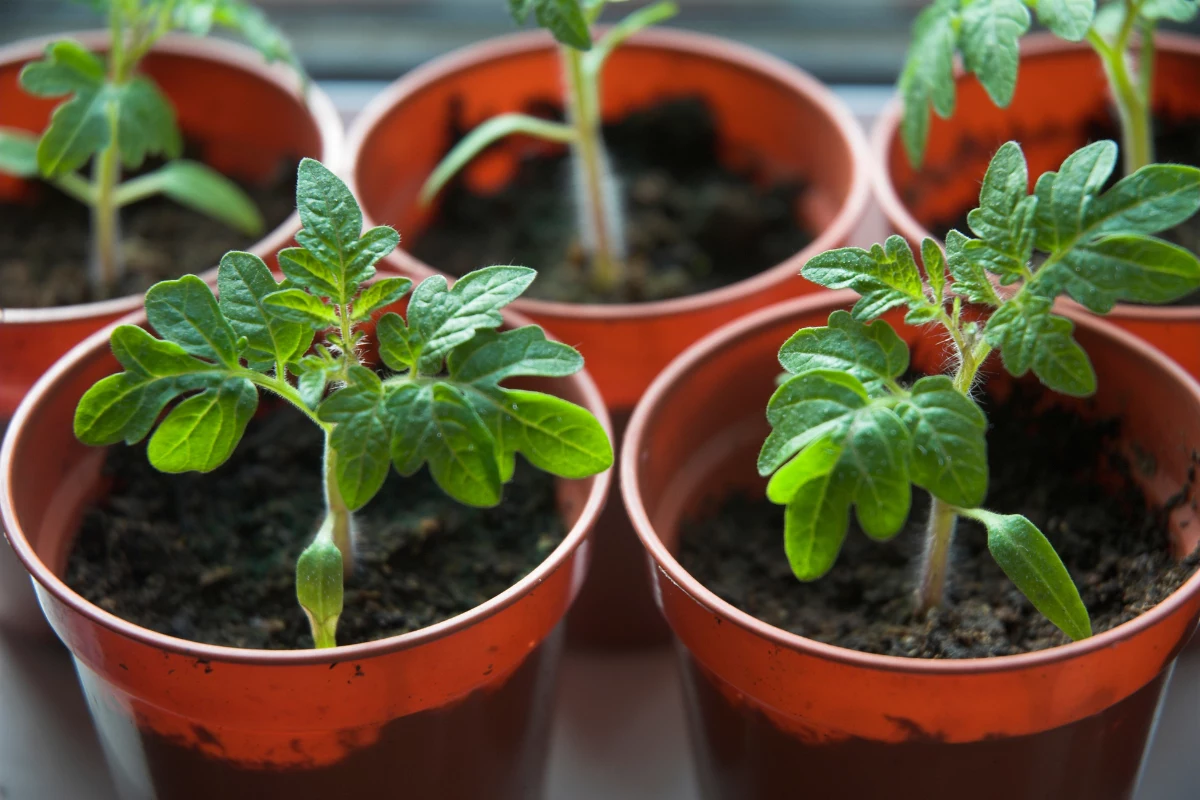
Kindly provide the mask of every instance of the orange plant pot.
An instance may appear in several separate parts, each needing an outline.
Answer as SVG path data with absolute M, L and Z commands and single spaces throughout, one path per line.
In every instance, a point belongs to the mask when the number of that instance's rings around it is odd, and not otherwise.
M 1008 109 L 996 108 L 974 75 L 957 74 L 957 109 L 950 120 L 933 117 L 925 163 L 919 172 L 912 169 L 899 136 L 901 105 L 895 99 L 880 117 L 872 133 L 873 178 L 876 196 L 894 229 L 913 244 L 933 235 L 928 231 L 935 223 L 954 220 L 978 204 L 979 187 L 992 154 L 1004 141 L 1019 141 L 1028 159 L 1032 182 L 1045 171 L 1055 170 L 1067 156 L 1093 139 L 1095 126 L 1109 123 L 1111 103 L 1101 60 L 1087 44 L 1070 44 L 1043 33 L 1024 39 L 1016 93 Z M 1200 38 L 1159 32 L 1157 39 L 1152 106 L 1155 113 L 1178 119 L 1200 119 Z M 1158 307 L 1119 303 L 1106 318 L 1156 346 L 1196 376 L 1200 374 L 1200 306 Z
M 76 346 L 33 387 L 17 411 L 0 452 L 0 519 L 17 555 L 36 582 L 37 595 L 53 629 L 71 651 L 119 793 L 126 800 L 155 800 L 365 797 L 402 795 L 415 800 L 523 800 L 540 797 L 549 725 L 548 713 L 561 638 L 555 631 L 582 583 L 588 563 L 587 536 L 604 504 L 611 480 L 608 472 L 583 481 L 559 481 L 559 508 L 570 532 L 544 563 L 510 589 L 464 614 L 410 634 L 330 650 L 268 651 L 209 646 L 158 634 L 125 621 L 84 600 L 61 580 L 82 511 L 100 492 L 104 451 L 79 444 L 72 432 L 73 409 L 88 386 L 119 368 L 108 348 L 109 327 Z M 567 379 L 530 382 L 588 408 L 610 429 L 600 395 L 586 372 Z M 141 312 L 124 321 L 145 325 Z M 528 324 L 517 315 L 510 315 L 509 324 Z
M 797 214 L 816 235 L 813 242 L 791 259 L 748 280 L 702 294 L 660 302 L 617 305 L 583 305 L 521 299 L 513 306 L 581 350 L 618 425 L 659 371 L 684 348 L 726 320 L 784 298 L 815 291 L 817 287 L 799 277 L 801 266 L 814 254 L 845 244 L 864 216 L 869 196 L 865 140 L 851 114 L 827 88 L 799 69 L 751 49 L 711 37 L 677 31 L 655 30 L 639 34 L 615 53 L 605 68 L 601 113 L 610 120 L 671 97 L 703 96 L 716 116 L 723 156 L 731 164 L 762 163 L 772 179 L 803 178 L 808 182 L 807 198 Z M 448 55 L 412 72 L 384 91 L 355 122 L 349 135 L 349 179 L 371 224 L 390 224 L 416 239 L 431 216 L 418 202 L 419 189 L 452 144 L 445 136 L 455 112 L 470 127 L 503 112 L 524 110 L 531 101 L 563 96 L 558 50 L 548 35 L 532 33 L 504 37 Z M 667 640 L 640 565 L 640 549 L 627 519 L 619 507 L 611 509 L 598 527 L 596 559 L 591 578 L 572 619 L 572 639 L 599 646 L 633 646 Z M 479 188 L 503 185 L 532 142 L 516 136 L 496 146 L 467 170 L 467 180 Z M 401 273 L 420 278 L 438 271 L 404 250 L 403 245 L 385 262 Z
M 250 181 L 265 179 L 283 157 L 309 156 L 334 164 L 342 153 L 343 134 L 341 120 L 328 96 L 314 87 L 303 97 L 297 76 L 281 65 L 267 65 L 256 51 L 244 46 L 216 40 L 171 35 L 163 39 L 141 65 L 173 102 L 184 137 L 199 147 L 205 161 L 226 175 Z M 99 302 L 43 309 L 0 308 L 0 421 L 10 417 L 26 391 L 51 364 L 89 334 L 141 306 L 142 296 L 135 295 Z M 57 101 L 29 96 L 19 87 L 18 76 L 25 63 L 40 58 L 49 39 L 25 40 L 0 49 L 0 125 L 41 133 Z M 274 267 L 275 252 L 290 245 L 301 224 L 295 213 L 250 249 Z M 29 183 L 0 174 L 0 199 L 11 202 L 28 195 Z M 94 50 L 105 50 L 109 39 L 105 31 L 69 35 Z M 212 282 L 217 276 L 214 269 L 201 276 Z M 0 620 L 8 615 L 0 598 Z M 80 281 L 87 265 L 80 264 Z
M 777 629 L 727 604 L 685 571 L 673 555 L 679 544 L 681 522 L 735 489 L 764 490 L 754 460 L 768 430 L 764 410 L 778 372 L 777 349 L 796 329 L 824 324 L 831 311 L 850 307 L 856 295 L 842 292 L 783 303 L 740 319 L 693 346 L 657 379 L 633 414 L 622 452 L 622 493 L 645 548 L 660 604 L 680 647 L 702 795 L 709 800 L 765 800 L 787 796 L 1002 800 L 1127 800 L 1133 793 L 1143 753 L 1171 666 L 1200 617 L 1200 573 L 1158 606 L 1136 619 L 1088 640 L 1030 654 L 984 659 L 938 661 L 879 656 L 823 644 Z M 1164 355 L 1117 327 L 1067 308 L 1099 376 L 1096 413 L 1121 417 L 1125 440 L 1158 465 L 1144 489 L 1160 503 L 1189 482 L 1193 451 L 1200 446 L 1200 387 Z M 912 346 L 914 367 L 938 370 L 944 365 L 944 344 L 935 332 L 908 327 L 893 313 L 888 319 Z M 1180 554 L 1191 551 L 1200 536 L 1195 509 L 1186 504 L 1171 516 L 1173 544 Z M 989 387 L 1003 389 L 1005 381 L 994 369 Z

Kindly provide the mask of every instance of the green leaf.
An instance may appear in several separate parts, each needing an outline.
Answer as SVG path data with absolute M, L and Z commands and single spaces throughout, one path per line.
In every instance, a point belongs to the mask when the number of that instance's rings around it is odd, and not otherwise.
M 904 374 L 910 364 L 908 347 L 889 324 L 880 319 L 865 325 L 844 311 L 835 311 L 829 318 L 827 327 L 801 329 L 780 348 L 779 360 L 784 369 L 794 374 L 820 369 L 846 372 L 861 381 L 870 396 L 874 396 L 885 390 L 884 385 Z
M 860 526 L 871 537 L 887 538 L 898 533 L 907 517 L 911 502 L 910 461 L 912 442 L 904 422 L 889 407 L 870 404 L 862 385 L 850 374 L 829 370 L 813 370 L 791 379 L 776 392 L 768 407 L 768 419 L 774 429 L 759 456 L 759 472 L 764 475 L 771 474 L 795 454 L 819 442 L 825 448 L 842 450 L 830 479 L 839 499 L 854 503 Z M 787 484 L 799 482 L 792 470 L 773 489 L 777 497 L 786 496 Z M 823 458 L 814 457 L 814 463 L 823 463 Z
M 1036 229 L 1034 223 L 1038 199 L 1029 195 L 1028 172 L 1024 156 L 1017 142 L 1008 142 L 998 150 L 991 161 L 981 189 L 979 207 L 968 214 L 968 225 L 980 239 L 964 243 L 962 251 L 967 260 L 1002 277 L 1007 284 L 1028 275 L 1028 264 L 1032 255 Z
M 947 267 L 945 257 L 941 248 L 936 241 L 930 238 L 925 238 L 921 243 L 922 260 L 927 281 L 934 295 L 934 303 L 937 308 L 941 308 L 944 302 L 944 295 Z
M 1031 369 L 1044 384 L 1055 391 L 1074 396 L 1088 396 L 1096 391 L 1096 376 L 1087 355 L 1072 337 L 1073 325 L 1069 320 L 1050 313 L 1052 302 L 1047 299 L 1022 293 L 998 309 L 989 320 L 985 332 L 986 342 L 1000 349 L 1005 369 L 1016 377 L 1021 377 Z
M 204 164 L 188 160 L 175 160 L 153 172 L 130 181 L 121 189 L 129 189 L 139 184 L 147 191 L 159 192 L 180 204 L 201 213 L 249 236 L 260 236 L 266 225 L 254 201 L 233 181 Z
M 943 119 L 952 116 L 955 106 L 954 57 L 958 42 L 958 0 L 937 0 L 918 15 L 913 27 L 910 48 L 897 86 L 903 102 L 901 133 L 910 161 L 918 169 L 922 163 L 930 127 L 930 104 Z
M 862 296 L 851 313 L 858 319 L 867 319 L 879 316 L 891 308 L 903 305 L 913 309 L 930 304 L 924 293 L 920 274 L 910 247 L 902 237 L 892 235 L 882 247 L 875 245 L 870 251 L 852 247 L 828 251 L 809 260 L 802 270 L 803 276 L 809 280 L 831 289 L 852 288 Z
M 191 355 L 217 362 L 232 368 L 240 367 L 238 337 L 223 315 L 211 290 L 202 280 L 193 275 L 186 275 L 178 280 L 159 282 L 146 293 L 145 308 L 149 323 L 163 338 L 180 346 Z
M 1022 516 L 997 514 L 980 509 L 971 509 L 962 513 L 983 524 L 988 532 L 988 546 L 993 558 L 1022 594 L 1026 596 L 1038 611 L 1075 641 L 1086 639 L 1092 635 L 1091 623 L 1079 593 L 1062 561 L 1044 535 L 1028 520 Z
M 219 309 L 230 324 L 236 336 L 245 338 L 248 346 L 241 355 L 255 368 L 266 369 L 279 363 L 287 364 L 302 356 L 312 344 L 314 334 L 311 326 L 290 321 L 277 315 L 273 307 L 267 307 L 266 298 L 284 288 L 276 283 L 265 263 L 258 256 L 244 252 L 229 252 L 221 259 L 218 272 Z
M 277 28 L 261 10 L 249 3 L 238 0 L 216 0 L 212 14 L 213 22 L 221 26 L 239 33 L 246 42 L 260 52 L 268 62 L 284 62 L 296 71 L 307 84 L 308 77 L 288 38 Z
M 143 76 L 136 76 L 120 86 L 112 89 L 117 109 L 118 139 L 123 164 L 130 169 L 136 169 L 142 166 L 147 155 L 161 155 L 169 159 L 179 158 L 183 147 L 182 136 L 178 128 L 175 112 L 170 102 L 150 79 Z
M 376 334 L 379 342 L 380 355 L 385 365 L 396 372 L 406 372 L 415 369 L 419 355 L 420 342 L 418 333 L 410 329 L 399 315 L 394 313 L 387 313 L 381 317 L 377 324 Z
M 1168 20 L 1180 23 L 1186 23 L 1196 18 L 1200 5 L 1196 0 L 1144 0 L 1140 8 L 1140 17 L 1149 20 Z
M 348 384 L 324 400 L 316 411 L 323 422 L 336 423 L 329 442 L 335 454 L 335 471 L 339 489 L 348 508 L 353 511 L 365 506 L 378 492 L 386 479 L 389 463 L 389 436 L 392 424 L 385 406 L 385 393 L 379 377 L 369 369 L 358 365 L 350 367 Z
M 799 487 L 787 505 L 785 516 L 785 552 L 793 572 L 800 581 L 813 581 L 825 575 L 835 563 L 848 529 L 852 489 L 852 483 L 845 480 L 837 471 L 818 476 Z
M 973 251 L 969 248 L 973 241 L 956 230 L 951 230 L 946 237 L 946 255 L 948 268 L 954 279 L 951 291 L 973 303 L 994 306 L 998 306 L 1002 303 L 989 279 L 984 264 L 989 262 L 979 256 L 978 250 Z
M 339 324 L 335 308 L 324 303 L 318 298 L 301 289 L 288 289 L 272 293 L 264 298 L 264 303 L 272 313 L 284 320 L 305 325 L 317 331 L 324 330 Z
M 1095 313 L 1108 312 L 1117 300 L 1130 300 L 1143 303 L 1166 303 L 1180 298 L 1200 287 L 1200 266 L 1195 255 L 1183 248 L 1152 237 L 1133 235 L 1107 235 L 1085 244 L 1077 245 L 1053 266 L 1054 279 L 1041 284 L 1043 288 L 1058 283 L 1075 299 Z
M 297 389 L 304 404 L 311 409 L 317 409 L 324 397 L 327 384 L 331 377 L 331 373 L 338 373 L 336 366 L 328 363 L 318 356 L 306 356 L 290 365 L 291 369 L 297 376 Z
M 103 88 L 82 90 L 54 110 L 50 123 L 40 139 L 37 154 L 38 165 L 44 177 L 52 178 L 73 172 L 85 164 L 92 156 L 108 147 L 111 141 L 110 115 L 113 102 L 112 93 Z
M 536 277 L 537 271 L 523 267 L 497 266 L 474 271 L 456 281 L 453 289 L 449 289 L 443 276 L 433 276 L 424 280 L 413 293 L 408 309 L 408 326 L 420 335 L 419 364 L 420 371 L 430 374 L 439 373 L 442 360 L 456 347 L 470 340 L 478 330 L 496 328 L 502 323 L 501 309 L 520 295 Z
M 515 453 L 520 452 L 533 466 L 562 478 L 578 479 L 597 474 L 612 466 L 613 451 L 607 435 L 600 423 L 586 409 L 554 396 L 536 392 L 495 388 L 476 387 L 465 395 L 491 433 L 495 443 L 501 480 L 511 480 L 515 466 Z
M 509 0 L 510 13 L 518 24 L 523 24 L 532 12 L 539 26 L 548 30 L 560 43 L 578 50 L 587 51 L 591 46 L 591 39 L 587 17 L 580 0 Z
M 166 473 L 209 472 L 224 464 L 233 453 L 258 405 L 257 389 L 249 380 L 243 378 L 228 380 L 178 404 L 159 425 L 149 443 L 147 452 L 150 463 L 158 470 Z
M 309 290 L 318 297 L 334 298 L 342 295 L 339 278 L 330 267 L 317 258 L 314 254 L 303 248 L 297 247 L 279 251 L 278 258 L 281 270 L 291 283 Z
M 1036 218 L 1038 228 L 1037 247 L 1045 252 L 1051 253 L 1069 248 L 1084 229 L 1088 208 L 1111 174 L 1116 164 L 1117 146 L 1113 141 L 1100 141 L 1080 149 L 1068 157 L 1057 172 L 1049 171 L 1039 177 L 1035 192 L 1039 202 Z
M 400 237 L 392 228 L 377 227 L 363 233 L 361 209 L 343 181 L 316 160 L 306 158 L 301 161 L 298 173 L 297 206 L 304 228 L 296 234 L 296 241 L 326 267 L 321 276 L 333 291 L 325 296 L 337 304 L 348 304 L 357 292 L 359 284 L 374 276 L 376 263 L 395 248 Z M 302 285 L 308 285 L 297 278 L 292 278 Z
M 393 423 L 391 442 L 391 455 L 397 469 L 402 475 L 412 475 L 427 461 L 434 481 L 450 496 L 465 504 L 478 507 L 492 507 L 500 502 L 502 483 L 495 446 L 486 426 L 472 406 L 453 388 L 444 384 L 420 385 L 406 383 L 391 391 L 387 399 L 388 414 Z
M 412 288 L 412 281 L 407 278 L 387 278 L 376 281 L 372 284 L 354 301 L 352 321 L 358 323 L 369 319 L 372 314 L 400 300 Z
M 975 506 L 983 501 L 988 486 L 988 466 L 986 452 L 986 418 L 975 402 L 955 388 L 952 380 L 945 375 L 922 377 L 911 389 L 911 396 L 896 410 L 910 431 L 913 443 L 912 481 L 940 499 L 955 506 Z
M 480 331 L 475 337 L 452 351 L 448 359 L 448 367 L 451 380 L 459 383 L 493 386 L 510 377 L 523 376 L 563 377 L 574 374 L 584 367 L 583 357 L 569 345 L 547 339 L 543 330 L 537 326 L 524 327 L 499 333 L 492 331 Z
M 74 433 L 82 443 L 93 446 L 106 446 L 122 441 L 133 444 L 145 438 L 168 403 L 181 394 L 219 386 L 227 377 L 224 369 L 191 356 L 179 345 L 157 339 L 140 327 L 122 324 L 111 335 L 112 351 L 126 371 L 102 379 L 88 390 L 78 404 L 74 420 Z
M 46 46 L 42 60 L 28 63 L 21 71 L 20 80 L 21 87 L 27 92 L 38 97 L 55 97 L 78 93 L 98 92 L 105 84 L 106 70 L 104 62 L 76 41 L 66 39 L 53 42 Z
M 37 137 L 22 130 L 11 128 L 0 128 L 0 173 L 19 178 L 32 178 L 38 176 L 37 151 L 38 141 Z
M 827 437 L 812 443 L 776 471 L 768 483 L 767 494 L 769 501 L 779 505 L 786 505 L 790 503 L 798 490 L 804 485 L 813 480 L 831 473 L 840 459 L 844 449 L 836 437 Z
M 992 100 L 997 106 L 1006 107 L 1011 101 L 1016 87 L 1019 61 L 1019 40 L 1029 29 L 1031 22 L 1029 11 L 1021 0 L 973 0 L 962 5 L 960 43 L 966 68 L 977 76 Z
M 336 647 L 336 628 L 344 604 L 343 559 L 341 552 L 327 534 L 319 536 L 297 559 L 296 598 L 309 619 L 316 649 Z
M 1152 164 L 1137 170 L 1134 174 L 1124 178 L 1102 195 L 1094 199 L 1087 208 L 1086 222 L 1083 228 L 1090 235 L 1105 233 L 1128 233 L 1153 234 L 1173 227 L 1191 218 L 1200 208 L 1200 169 L 1190 166 L 1167 164 Z
M 1039 21 L 1059 37 L 1071 41 L 1081 41 L 1086 36 L 1096 12 L 1096 0 L 1038 0 L 1036 7 Z

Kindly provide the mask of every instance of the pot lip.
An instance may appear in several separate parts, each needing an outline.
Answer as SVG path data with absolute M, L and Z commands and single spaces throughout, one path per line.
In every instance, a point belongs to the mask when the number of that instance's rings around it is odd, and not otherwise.
M 902 108 L 899 96 L 894 94 L 877 119 L 870 132 L 870 175 L 875 197 L 889 222 L 899 233 L 911 242 L 919 242 L 926 238 L 936 238 L 913 215 L 900 197 L 889 170 L 889 152 L 899 130 Z M 1149 323 L 1195 321 L 1200 318 L 1200 306 L 1148 306 L 1118 302 L 1106 316 L 1111 319 L 1137 321 Z M 1095 57 L 1091 48 L 1086 42 L 1067 42 L 1045 31 L 1023 37 L 1020 47 L 1021 59 L 1034 58 L 1072 53 L 1088 57 Z M 1168 31 L 1155 33 L 1156 48 L 1160 51 L 1200 59 L 1200 37 Z M 954 69 L 956 82 L 967 77 L 959 58 Z M 1083 308 L 1067 298 L 1063 304 L 1074 309 Z
M 324 650 L 259 650 L 210 645 L 161 634 L 136 625 L 98 607 L 74 591 L 39 559 L 18 523 L 10 475 L 14 473 L 16 441 L 41 400 L 55 391 L 61 379 L 94 357 L 108 345 L 110 333 L 121 324 L 147 324 L 143 310 L 129 314 L 87 337 L 56 362 L 32 387 L 15 412 L 0 448 L 0 529 L 35 582 L 57 600 L 93 624 L 103 626 L 118 635 L 147 646 L 188 657 L 233 664 L 284 667 L 326 665 L 351 659 L 377 657 L 421 646 L 449 636 L 496 614 L 535 590 L 584 543 L 605 505 L 611 486 L 613 468 L 596 475 L 578 519 L 558 545 L 534 570 L 503 592 L 462 614 L 407 634 Z M 585 370 L 565 379 L 574 382 L 582 395 L 582 404 L 598 419 L 612 442 L 614 429 L 600 393 L 591 376 Z M 525 316 L 505 310 L 505 324 L 512 327 L 534 324 Z
M 658 570 L 698 604 L 752 634 L 795 652 L 856 668 L 917 675 L 966 676 L 1043 667 L 1112 647 L 1166 619 L 1200 591 L 1200 570 L 1193 574 L 1182 586 L 1148 612 L 1089 639 L 1034 652 L 987 658 L 940 660 L 877 655 L 823 643 L 774 627 L 724 601 L 683 568 L 657 535 L 645 509 L 639 485 L 640 452 L 651 417 L 676 382 L 730 344 L 757 335 L 761 329 L 803 315 L 828 312 L 851 305 L 859 295 L 851 290 L 839 290 L 781 302 L 736 319 L 706 336 L 674 360 L 653 382 L 635 409 L 622 442 L 619 469 L 621 494 L 636 531 Z M 1133 351 L 1186 387 L 1196 407 L 1200 407 L 1200 385 L 1165 355 L 1128 332 L 1090 314 L 1067 307 L 1058 309 L 1077 326 L 1111 339 L 1113 344 Z
M 623 47 L 673 51 L 706 57 L 758 75 L 782 85 L 811 101 L 828 118 L 847 146 L 850 165 L 850 188 L 834 219 L 800 252 L 752 277 L 702 293 L 649 303 L 579 304 L 521 298 L 514 303 L 516 309 L 540 319 L 556 318 L 600 320 L 622 320 L 668 317 L 733 303 L 797 275 L 809 258 L 846 241 L 865 214 L 871 195 L 869 174 L 870 154 L 863 129 L 843 102 L 831 90 L 808 73 L 773 55 L 719 37 L 676 29 L 659 28 L 638 32 Z M 410 72 L 379 93 L 355 120 L 348 131 L 346 182 L 358 197 L 358 170 L 362 168 L 362 151 L 379 124 L 395 107 L 426 86 L 490 61 L 553 48 L 555 40 L 542 30 L 503 35 L 450 52 Z M 422 277 L 443 274 L 404 250 L 402 245 L 389 258 L 410 273 Z M 369 224 L 377 224 L 367 209 L 363 210 Z
M 239 69 L 273 85 L 305 106 L 313 121 L 319 140 L 320 160 L 336 172 L 341 167 L 344 156 L 344 126 L 333 102 L 315 83 L 310 83 L 306 96 L 302 95 L 299 83 L 291 69 L 278 63 L 268 64 L 255 49 L 237 42 L 173 33 L 163 37 L 151 51 L 224 64 Z M 62 323 L 135 312 L 141 305 L 143 294 L 134 294 L 94 302 L 44 308 L 0 308 L 0 322 L 6 325 Z M 70 37 L 91 49 L 105 48 L 110 37 L 105 30 L 86 30 L 25 39 L 0 47 L 0 64 L 31 60 L 40 56 L 47 43 Z M 300 226 L 299 214 L 293 211 L 286 219 L 247 249 L 263 258 L 286 247 Z M 215 283 L 216 271 L 215 267 L 198 274 L 207 284 Z

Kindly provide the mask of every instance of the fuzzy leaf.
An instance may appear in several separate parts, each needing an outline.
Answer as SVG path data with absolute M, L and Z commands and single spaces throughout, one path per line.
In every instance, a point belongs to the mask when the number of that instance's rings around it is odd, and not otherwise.
M 297 561 L 296 593 L 298 601 L 308 617 L 313 634 L 315 647 L 319 649 L 336 646 L 336 626 L 343 609 L 344 597 L 343 556 L 327 535 L 318 536 L 313 543 L 302 552 Z
M 118 137 L 122 161 L 128 169 L 140 168 L 148 155 L 161 155 L 169 159 L 177 158 L 181 154 L 183 145 L 174 110 L 170 102 L 150 79 L 143 76 L 136 76 L 112 91 L 117 105 Z
M 853 316 L 859 320 L 877 317 L 893 307 L 904 305 L 914 309 L 930 304 L 924 293 L 920 274 L 910 247 L 902 237 L 892 235 L 882 247 L 875 245 L 870 251 L 852 247 L 825 252 L 809 260 L 802 270 L 804 278 L 831 289 L 852 288 L 862 296 L 853 309 Z
M 403 318 L 394 313 L 387 313 L 380 318 L 377 325 L 376 334 L 379 341 L 380 355 L 386 366 L 397 372 L 406 372 L 415 369 L 419 354 L 419 334 L 407 326 Z
M 926 237 L 921 243 L 922 260 L 927 282 L 934 294 L 934 304 L 938 309 L 943 306 L 947 267 L 944 253 L 936 241 Z
M 832 469 L 803 483 L 793 492 L 785 513 L 785 552 L 793 572 L 800 581 L 813 581 L 825 575 L 835 563 L 848 529 L 850 507 L 852 503 L 852 482 L 845 480 L 845 474 Z
M 1031 22 L 1029 11 L 1021 0 L 973 0 L 962 5 L 960 43 L 966 68 L 977 76 L 992 100 L 997 106 L 1006 107 L 1011 101 L 1016 87 L 1019 61 L 1019 40 L 1029 29 Z
M 883 390 L 884 384 L 903 375 L 909 364 L 909 348 L 889 324 L 880 319 L 865 325 L 844 311 L 835 311 L 829 318 L 827 327 L 801 329 L 780 348 L 779 360 L 784 369 L 796 375 L 815 369 L 843 371 L 861 380 L 869 395 L 875 396 Z
M 948 268 L 954 279 L 951 291 L 971 302 L 998 307 L 1001 302 L 987 274 L 985 263 L 990 263 L 978 257 L 978 251 L 972 251 L 969 247 L 973 241 L 956 230 L 951 230 L 946 236 L 946 255 Z
M 591 38 L 586 13 L 580 0 L 509 0 L 510 11 L 515 21 L 522 25 L 532 12 L 538 25 L 548 30 L 557 41 L 574 49 L 586 51 L 591 47 Z
M 1092 636 L 1091 625 L 1086 608 L 1066 568 L 1048 540 L 1029 520 L 1022 516 L 997 514 L 974 508 L 968 515 L 983 524 L 988 532 L 988 548 L 996 562 L 1017 587 L 1043 615 L 1075 641 Z
M 958 13 L 958 0 L 937 0 L 919 14 L 914 24 L 909 51 L 897 86 L 904 104 L 901 131 L 910 162 L 918 169 L 922 163 L 930 126 L 930 104 L 943 119 L 952 116 L 955 106 L 954 57 L 958 43 L 956 24 Z
M 1007 284 L 1025 275 L 1034 245 L 1037 198 L 1029 195 L 1028 172 L 1024 156 L 1018 144 L 1009 141 L 999 149 L 991 161 L 981 189 L 979 207 L 968 214 L 968 224 L 979 240 L 964 243 L 963 253 L 967 259 L 1000 276 Z
M 306 325 L 314 330 L 319 331 L 338 325 L 338 319 L 334 307 L 323 303 L 320 299 L 301 289 L 287 289 L 267 295 L 263 301 L 273 314 L 286 321 Z
M 986 454 L 986 419 L 976 403 L 955 388 L 950 377 L 941 375 L 922 378 L 912 387 L 910 397 L 896 411 L 908 427 L 913 440 L 912 481 L 951 505 L 971 507 L 983 502 L 988 483 L 988 466 Z
M 502 481 L 494 442 L 486 426 L 472 406 L 453 388 L 444 384 L 418 385 L 409 383 L 400 386 L 388 395 L 388 414 L 393 423 L 391 439 L 391 455 L 397 469 L 403 475 L 412 475 L 427 461 L 434 481 L 450 496 L 462 503 L 478 507 L 492 507 L 500 502 Z
M 869 399 L 866 389 L 854 375 L 832 370 L 813 370 L 791 378 L 776 390 L 768 404 L 767 417 L 773 429 L 758 457 L 759 475 L 768 476 L 811 443 L 823 437 L 839 436 L 853 414 L 867 405 Z
M 1096 12 L 1096 0 L 1038 0 L 1036 7 L 1039 21 L 1059 37 L 1069 41 L 1081 41 L 1086 36 Z
M 988 322 L 985 332 L 987 342 L 1000 350 L 1006 370 L 1016 377 L 1021 377 L 1031 369 L 1044 384 L 1055 391 L 1074 396 L 1088 396 L 1096 390 L 1096 376 L 1087 355 L 1072 337 L 1073 322 L 1050 313 L 1052 301 L 1023 293 L 999 308 Z
M 238 368 L 238 337 L 223 315 L 211 290 L 202 280 L 193 275 L 186 275 L 178 280 L 159 282 L 146 293 L 145 308 L 148 320 L 153 328 L 165 339 L 179 345 L 187 352 L 198 357 L 218 362 L 230 367 Z
M 258 405 L 258 390 L 248 379 L 229 379 L 197 395 L 192 396 L 175 406 L 160 424 L 149 442 L 147 453 L 150 463 L 158 470 L 166 473 L 209 472 L 224 464 L 233 453 Z
M 574 374 L 583 368 L 583 358 L 573 347 L 547 339 L 543 330 L 536 326 L 527 326 L 503 332 L 483 331 L 451 352 L 448 362 L 450 377 L 454 382 L 492 386 L 510 377 L 519 376 L 561 377 Z
M 244 252 L 229 252 L 221 259 L 218 272 L 219 309 L 229 322 L 236 336 L 246 338 L 247 346 L 242 355 L 252 367 L 266 369 L 278 363 L 287 364 L 302 356 L 312 344 L 314 333 L 310 325 L 298 323 L 279 317 L 266 302 L 266 298 L 286 287 L 277 284 L 265 263 L 258 256 Z
M 354 302 L 352 320 L 357 323 L 369 319 L 372 314 L 400 300 L 412 288 L 412 281 L 407 278 L 385 278 L 372 283 Z
M 298 173 L 297 194 L 298 211 L 304 227 L 296 236 L 296 241 L 325 267 L 318 276 L 331 292 L 323 296 L 338 304 L 348 304 L 357 292 L 359 284 L 374 276 L 376 263 L 395 248 L 400 236 L 390 228 L 380 226 L 363 233 L 361 210 L 346 185 L 333 173 L 317 161 L 307 158 L 301 162 Z M 285 274 L 302 285 L 308 285 L 298 277 L 294 277 L 285 270 Z M 313 273 L 312 269 L 296 270 Z
M 385 405 L 385 393 L 379 377 L 365 367 L 352 366 L 349 371 L 349 383 L 321 402 L 317 412 L 321 420 L 335 424 L 331 438 L 331 445 L 336 455 L 335 471 L 339 489 L 348 508 L 353 511 L 362 507 L 376 495 L 386 479 L 389 465 L 389 435 L 391 424 Z

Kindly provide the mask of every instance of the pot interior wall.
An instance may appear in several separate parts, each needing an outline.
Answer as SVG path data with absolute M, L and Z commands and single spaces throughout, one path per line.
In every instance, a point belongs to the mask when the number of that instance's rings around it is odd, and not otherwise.
M 723 159 L 732 167 L 748 164 L 762 167 L 768 179 L 804 178 L 808 181 L 806 199 L 798 213 L 808 230 L 820 231 L 833 219 L 851 191 L 853 157 L 845 140 L 822 108 L 787 84 L 726 56 L 718 46 L 658 44 L 663 39 L 650 35 L 624 46 L 607 62 L 602 93 L 604 118 L 611 120 L 666 99 L 700 95 L 712 106 L 722 137 Z M 394 107 L 373 127 L 354 168 L 363 206 L 374 220 L 397 227 L 408 237 L 418 236 L 429 216 L 415 201 L 422 184 L 453 143 L 451 136 L 456 125 L 467 130 L 500 113 L 530 110 L 531 105 L 562 107 L 562 84 L 557 51 L 547 42 L 532 46 L 483 49 L 479 58 L 466 60 L 426 83 Z M 525 137 L 512 137 L 497 145 L 468 169 L 465 176 L 475 189 L 496 188 L 509 179 L 520 156 L 545 150 L 548 145 Z

